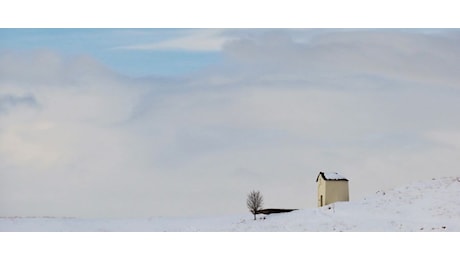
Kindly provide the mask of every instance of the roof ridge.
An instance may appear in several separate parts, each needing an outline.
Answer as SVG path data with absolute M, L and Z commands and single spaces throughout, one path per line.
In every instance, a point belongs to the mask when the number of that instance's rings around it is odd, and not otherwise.
M 340 174 L 336 172 L 326 172 L 326 173 L 321 171 L 318 175 L 316 181 L 317 183 L 319 178 L 321 175 L 324 180 L 341 181 L 347 181 L 349 180 Z

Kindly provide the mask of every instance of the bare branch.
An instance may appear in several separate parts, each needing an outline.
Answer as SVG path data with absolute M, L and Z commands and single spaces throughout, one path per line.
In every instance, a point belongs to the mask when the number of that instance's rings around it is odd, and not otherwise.
M 263 202 L 263 198 L 260 192 L 261 191 L 252 191 L 248 194 L 247 201 L 247 206 L 250 211 L 254 216 L 254 221 L 256 218 L 256 214 L 258 214 L 261 209 L 262 211 Z

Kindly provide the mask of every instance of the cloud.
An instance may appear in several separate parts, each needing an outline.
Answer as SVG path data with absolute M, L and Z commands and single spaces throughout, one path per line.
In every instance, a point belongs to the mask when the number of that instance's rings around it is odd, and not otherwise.
M 338 171 L 350 179 L 351 199 L 357 199 L 379 190 L 422 179 L 455 174 L 459 170 L 456 160 L 460 154 L 458 138 L 460 123 L 456 119 L 460 107 L 455 60 L 460 54 L 455 33 L 425 34 L 387 31 L 353 32 L 327 32 L 311 36 L 277 30 L 273 32 L 233 34 L 234 39 L 223 46 L 224 61 L 220 65 L 187 78 L 158 81 L 154 79 L 136 80 L 117 75 L 90 57 L 65 58 L 54 52 L 33 52 L 28 55 L 5 53 L 0 58 L 0 104 L 8 113 L 0 113 L 0 215 L 32 215 L 138 217 L 157 215 L 188 215 L 233 214 L 246 212 L 245 197 L 250 189 L 260 189 L 268 207 L 302 208 L 315 206 L 315 176 L 320 171 Z
M 276 32 L 252 39 L 248 38 L 240 41 L 232 41 L 225 45 L 225 53 L 228 57 L 244 66 L 255 66 L 264 73 L 270 72 L 271 76 L 278 75 L 282 78 L 286 75 L 296 76 L 304 79 L 311 78 L 337 78 L 341 76 L 375 76 L 390 80 L 396 79 L 409 81 L 414 80 L 421 84 L 433 83 L 438 84 L 447 84 L 451 86 L 458 86 L 458 77 L 456 71 L 456 61 L 460 52 L 458 44 L 458 33 L 454 32 L 441 35 L 406 33 L 391 31 L 380 31 L 364 32 L 359 31 L 355 32 L 338 32 L 324 33 L 305 43 L 298 42 L 286 32 Z
M 212 29 L 207 30 L 188 30 L 183 32 L 182 34 L 171 39 L 163 40 L 158 41 L 153 43 L 139 44 L 130 45 L 117 47 L 113 48 L 116 50 L 157 50 L 155 51 L 164 50 L 172 50 L 195 51 L 220 51 L 225 42 L 231 38 L 222 31 L 224 30 Z
M 0 112 L 7 112 L 9 108 L 13 108 L 12 107 L 24 105 L 25 106 L 31 106 L 33 107 L 38 105 L 33 95 L 25 95 L 21 96 L 9 95 L 2 95 L 4 96 L 0 96 Z
M 115 174 L 121 170 L 115 168 L 125 163 L 116 161 L 122 158 L 120 143 L 123 139 L 117 126 L 130 117 L 141 91 L 135 91 L 136 83 L 125 84 L 121 76 L 115 75 L 90 58 L 82 57 L 66 60 L 56 53 L 32 52 L 28 55 L 9 53 L 1 58 L 0 72 L 3 76 L 0 85 L 0 96 L 4 97 L 1 103 L 8 105 L 8 113 L 0 114 L 0 156 L 2 187 L 1 205 L 3 210 L 0 214 L 48 215 L 54 213 L 61 215 L 82 215 L 89 214 L 83 206 L 88 197 L 93 197 L 96 204 L 100 203 L 98 194 L 104 194 L 111 186 L 107 185 L 101 190 L 96 186 L 104 186 L 104 182 L 115 178 L 110 174 Z M 19 106 L 24 103 L 39 104 L 38 106 Z M 92 208 L 90 200 L 87 207 Z M 92 214 L 97 215 L 97 208 Z
M 0 52 L 0 81 L 4 83 L 26 85 L 24 84 L 37 86 L 41 84 L 54 85 L 73 85 L 82 83 L 86 81 L 103 80 L 107 80 L 116 78 L 116 74 L 92 57 L 87 55 L 79 55 L 68 57 L 61 56 L 57 53 L 50 50 L 42 49 L 40 50 L 14 51 L 4 51 Z

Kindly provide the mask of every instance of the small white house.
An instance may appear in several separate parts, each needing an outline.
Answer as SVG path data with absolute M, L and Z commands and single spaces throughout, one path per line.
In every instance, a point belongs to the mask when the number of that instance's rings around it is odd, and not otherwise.
M 317 177 L 316 181 L 318 184 L 318 208 L 338 201 L 349 201 L 349 197 L 348 180 L 344 177 L 337 173 L 333 172 L 326 173 L 320 172 Z

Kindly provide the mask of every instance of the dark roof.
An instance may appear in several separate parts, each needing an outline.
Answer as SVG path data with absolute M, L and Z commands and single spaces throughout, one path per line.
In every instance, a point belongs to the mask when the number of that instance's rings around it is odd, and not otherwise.
M 317 177 L 316 182 L 318 182 L 320 175 L 324 180 L 337 181 L 347 181 L 349 180 L 339 174 L 335 172 L 327 172 L 329 173 L 320 172 Z

